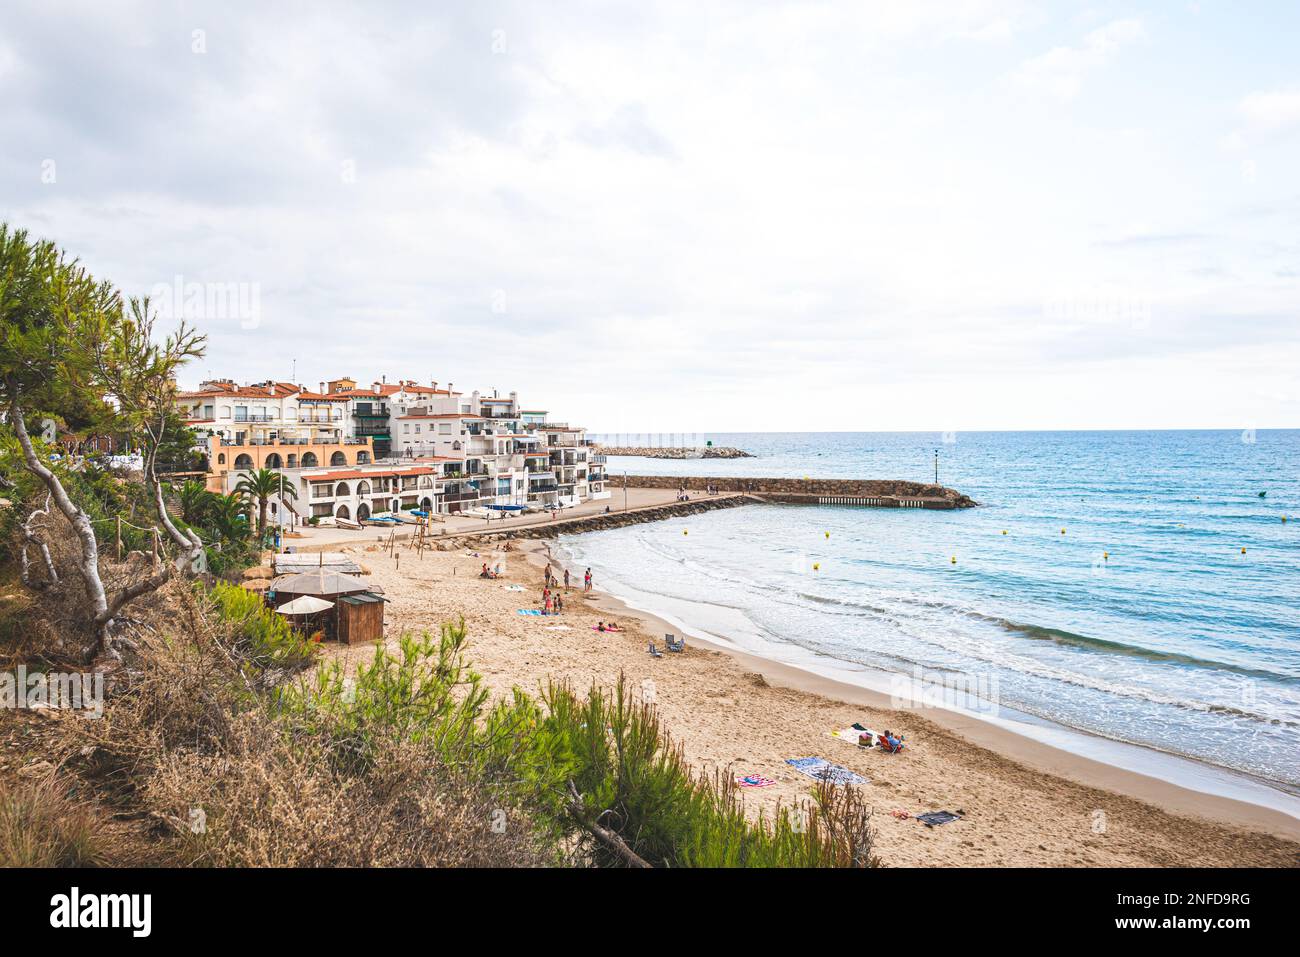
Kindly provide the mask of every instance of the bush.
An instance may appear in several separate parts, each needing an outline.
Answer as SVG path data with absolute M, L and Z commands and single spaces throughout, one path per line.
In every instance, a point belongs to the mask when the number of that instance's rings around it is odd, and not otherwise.
M 304 669 L 315 657 L 316 647 L 292 628 L 285 617 L 270 609 L 260 595 L 228 582 L 217 582 L 208 593 L 215 604 L 221 616 L 235 626 L 236 645 L 233 651 L 247 667 L 257 672 L 282 671 L 294 672 Z
M 778 809 L 773 819 L 748 820 L 732 780 L 719 774 L 711 778 L 696 775 L 662 727 L 652 707 L 630 701 L 622 678 L 610 695 L 595 687 L 581 700 L 566 686 L 550 686 L 546 695 L 548 732 L 559 738 L 570 760 L 576 800 L 569 802 L 568 815 L 592 860 L 597 866 L 625 866 L 628 860 L 618 847 L 599 837 L 602 831 L 616 834 L 629 851 L 653 866 L 762 867 L 852 867 L 879 866 L 872 852 L 871 812 L 852 788 L 824 785 L 815 790 L 812 802 Z

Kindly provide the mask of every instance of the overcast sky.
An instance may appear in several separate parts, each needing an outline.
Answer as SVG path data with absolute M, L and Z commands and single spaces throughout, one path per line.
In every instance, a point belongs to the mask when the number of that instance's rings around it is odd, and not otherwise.
M 129 294 L 155 293 L 173 314 L 176 284 L 239 285 L 244 300 L 188 306 L 209 338 L 208 354 L 185 378 L 293 379 L 310 384 L 344 374 L 368 382 L 383 375 L 505 391 L 596 431 L 1300 427 L 1300 9 L 1295 4 L 942 2 L 451 3 L 327 9 L 326 5 L 65 3 L 6 3 L 0 22 L 0 218 L 55 240 Z

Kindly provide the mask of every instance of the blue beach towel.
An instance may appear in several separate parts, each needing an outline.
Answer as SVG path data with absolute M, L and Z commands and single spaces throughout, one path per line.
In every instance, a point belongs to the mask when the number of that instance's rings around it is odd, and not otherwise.
M 542 616 L 542 611 L 535 609 L 519 609 L 516 614 L 528 616 Z
M 961 820 L 959 815 L 944 811 L 937 811 L 916 815 L 916 820 L 932 827 L 948 823 L 952 821 Z
M 796 759 L 787 759 L 786 763 L 790 765 L 797 771 L 816 780 L 829 781 L 836 784 L 851 784 L 856 785 L 868 783 L 866 779 L 848 769 L 818 757 L 808 757 Z

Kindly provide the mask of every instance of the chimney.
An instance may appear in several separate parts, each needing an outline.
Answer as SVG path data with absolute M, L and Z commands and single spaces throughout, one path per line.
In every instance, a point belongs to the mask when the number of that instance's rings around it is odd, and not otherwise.
M 326 390 L 326 383 L 322 381 L 319 384 L 319 390 L 321 394 L 325 394 Z
M 450 382 L 448 384 L 448 391 L 450 394 L 453 390 L 454 383 Z
M 431 386 L 435 391 L 437 388 L 437 380 L 435 380 L 431 379 Z

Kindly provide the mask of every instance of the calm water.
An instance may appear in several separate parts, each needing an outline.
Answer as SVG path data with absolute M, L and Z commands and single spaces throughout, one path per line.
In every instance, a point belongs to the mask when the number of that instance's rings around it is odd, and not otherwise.
M 1300 430 L 1241 432 L 961 433 L 948 443 L 934 433 L 717 434 L 700 437 L 754 452 L 754 459 L 691 461 L 610 458 L 609 473 L 738 475 L 933 479 L 933 449 L 940 451 L 940 480 L 978 499 L 984 508 L 952 512 L 788 506 L 748 507 L 575 537 L 564 541 L 576 560 L 594 566 L 602 585 L 718 609 L 725 627 L 879 672 L 978 675 L 1002 706 L 1106 737 L 1155 747 L 1295 786 L 1300 779 Z

